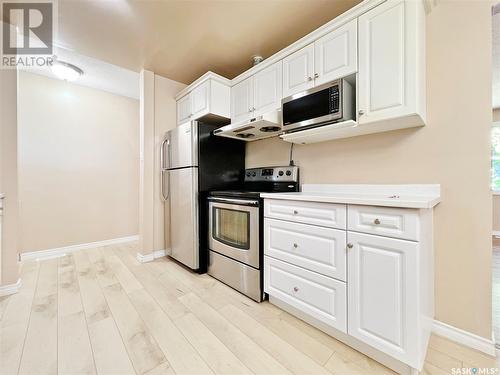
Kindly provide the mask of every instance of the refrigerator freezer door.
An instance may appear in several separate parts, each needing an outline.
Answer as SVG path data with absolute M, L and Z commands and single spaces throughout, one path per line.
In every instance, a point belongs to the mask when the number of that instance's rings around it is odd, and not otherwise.
M 168 142 L 167 150 L 165 150 L 168 161 L 166 168 L 168 169 L 198 166 L 198 145 L 197 122 L 190 122 L 179 126 L 169 131 L 167 136 Z
M 169 197 L 170 205 L 170 232 L 171 256 L 185 265 L 193 269 L 199 269 L 198 216 L 198 168 L 182 168 L 168 171 L 170 191 Z

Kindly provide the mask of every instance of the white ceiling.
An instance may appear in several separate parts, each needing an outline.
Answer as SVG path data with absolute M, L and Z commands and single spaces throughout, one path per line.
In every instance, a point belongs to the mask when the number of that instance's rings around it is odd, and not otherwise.
M 500 13 L 493 14 L 492 25 L 492 33 L 493 31 L 492 40 L 493 45 L 492 54 L 492 104 L 493 108 L 500 108 Z M 500 9 L 497 10 L 500 11 Z
M 67 49 L 56 47 L 55 55 L 58 59 L 75 65 L 85 72 L 78 80 L 71 82 L 80 85 L 94 88 L 131 98 L 139 99 L 139 73 L 96 59 L 87 56 L 81 55 Z M 49 67 L 42 69 L 26 69 L 30 72 L 46 76 L 50 78 L 58 79 L 51 71 Z

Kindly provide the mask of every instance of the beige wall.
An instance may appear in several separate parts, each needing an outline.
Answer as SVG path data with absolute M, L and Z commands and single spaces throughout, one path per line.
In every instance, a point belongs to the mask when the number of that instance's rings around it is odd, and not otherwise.
M 140 162 L 139 207 L 139 233 L 140 239 L 139 252 L 143 254 L 148 254 L 154 251 L 154 224 L 153 220 L 154 194 L 153 186 L 154 176 L 154 86 L 154 73 L 149 71 L 143 70 L 140 74 Z
M 0 70 L 0 194 L 5 193 L 3 212 L 0 263 L 0 285 L 6 285 L 16 283 L 19 277 L 18 258 L 18 229 L 19 225 L 18 214 L 18 173 L 17 150 L 17 94 L 18 76 L 16 71 L 12 70 Z
M 22 252 L 48 249 L 134 235 L 138 235 L 138 178 L 139 104 L 137 100 L 29 73 L 20 73 L 19 91 L 19 146 L 20 246 Z
M 301 168 L 302 183 L 440 183 L 442 188 L 442 202 L 435 210 L 435 311 L 436 319 L 491 339 L 491 217 L 492 203 L 490 189 L 490 130 L 492 118 L 491 107 L 491 10 L 488 2 L 440 1 L 427 18 L 427 82 L 428 124 L 425 128 L 405 130 L 309 145 L 294 147 L 294 159 Z M 287 163 L 290 145 L 275 138 L 249 143 L 247 147 L 247 167 Z
M 160 178 L 160 147 L 166 131 L 176 126 L 176 106 L 175 95 L 187 85 L 156 75 L 151 71 L 142 70 L 141 75 L 141 152 L 140 187 L 140 239 L 141 245 L 139 251 L 143 254 L 149 254 L 154 251 L 168 249 L 170 243 L 165 243 L 164 221 L 169 221 L 169 217 L 164 218 L 164 210 L 166 202 L 161 199 Z

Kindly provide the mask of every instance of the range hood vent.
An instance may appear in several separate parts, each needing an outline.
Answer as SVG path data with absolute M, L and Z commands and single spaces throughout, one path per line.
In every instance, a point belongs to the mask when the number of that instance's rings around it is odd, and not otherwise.
M 277 136 L 282 134 L 282 117 L 281 110 L 275 110 L 243 122 L 234 124 L 232 123 L 217 129 L 213 133 L 218 136 L 227 137 L 246 141 L 250 141 Z

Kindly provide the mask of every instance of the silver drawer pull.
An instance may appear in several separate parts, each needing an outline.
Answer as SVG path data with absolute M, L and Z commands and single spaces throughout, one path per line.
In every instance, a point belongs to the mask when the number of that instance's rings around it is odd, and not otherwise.
M 351 249 L 352 247 L 353 249 L 353 244 L 351 243 L 347 243 L 347 248 Z
M 294 215 L 297 215 L 298 213 L 297 209 L 296 211 L 295 209 L 293 212 Z
M 379 225 L 381 223 L 379 219 L 377 217 L 374 221 L 375 226 L 376 225 Z
M 294 292 L 298 292 L 299 290 L 299 288 L 298 287 L 294 287 L 293 290 Z
M 294 243 L 293 246 L 294 248 L 298 248 L 298 244 L 296 243 Z

